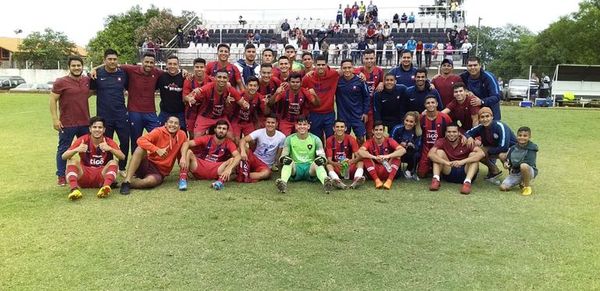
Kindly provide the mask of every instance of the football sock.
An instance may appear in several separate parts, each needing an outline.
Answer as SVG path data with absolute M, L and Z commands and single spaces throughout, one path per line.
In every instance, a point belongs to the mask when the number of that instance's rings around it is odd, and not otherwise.
M 188 168 L 186 167 L 182 168 L 180 168 L 179 179 L 187 180 L 188 176 Z
M 364 175 L 364 171 L 363 168 L 358 168 L 355 172 L 354 179 L 361 177 Z
M 332 179 L 336 180 L 340 179 L 336 172 L 332 170 L 330 172 L 329 170 L 329 175 Z
M 316 170 L 316 173 L 317 177 L 322 184 L 324 184 L 324 181 L 327 176 L 327 173 L 324 167 L 322 166 L 318 166 Z
M 283 165 L 281 171 L 281 179 L 285 182 L 287 183 L 291 175 L 292 171 L 292 166 L 290 165 Z
M 104 181 L 103 186 L 109 186 L 115 181 L 118 169 L 118 165 L 109 165 L 107 168 L 107 169 L 106 173 L 104 177 Z
M 471 179 L 465 179 L 463 183 L 471 183 Z
M 71 189 L 75 189 L 78 188 L 78 182 L 77 184 L 78 176 L 78 170 L 77 166 L 73 165 L 67 165 L 66 177 L 70 186 Z
M 440 181 L 440 176 L 438 175 L 433 175 L 433 178 L 439 181 Z

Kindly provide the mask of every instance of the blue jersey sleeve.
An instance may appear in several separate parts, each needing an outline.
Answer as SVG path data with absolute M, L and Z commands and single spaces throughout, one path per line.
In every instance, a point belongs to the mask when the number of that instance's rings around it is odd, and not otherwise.
M 495 155 L 503 152 L 507 152 L 510 146 L 511 134 L 510 130 L 504 123 L 500 122 L 496 122 L 493 126 L 493 131 L 495 136 L 498 136 L 498 143 L 496 147 L 490 148 L 488 150 L 488 154 Z

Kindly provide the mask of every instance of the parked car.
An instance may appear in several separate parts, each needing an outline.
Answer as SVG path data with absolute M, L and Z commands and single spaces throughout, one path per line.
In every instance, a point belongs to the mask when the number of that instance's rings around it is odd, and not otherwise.
M 503 98 L 505 100 L 506 100 L 521 99 L 519 100 L 527 99 L 527 90 L 529 89 L 530 83 L 528 79 L 511 79 L 509 82 L 508 86 L 505 91 Z
M 22 77 L 18 76 L 0 76 L 0 88 L 3 89 L 8 89 L 17 87 L 18 85 L 26 83 L 26 82 Z
M 15 88 L 9 90 L 9 92 L 33 92 L 38 91 L 49 92 L 51 89 L 50 85 L 49 85 L 45 83 L 30 83 L 32 84 L 24 83 L 26 84 L 21 84 L 19 85 Z

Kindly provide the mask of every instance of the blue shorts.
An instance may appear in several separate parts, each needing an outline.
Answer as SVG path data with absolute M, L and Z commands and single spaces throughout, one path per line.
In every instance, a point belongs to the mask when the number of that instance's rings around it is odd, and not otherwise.
M 445 181 L 453 183 L 457 183 L 462 184 L 466 178 L 465 166 L 462 166 L 457 168 L 455 167 L 451 167 L 451 172 L 447 175 L 442 174 L 441 176 Z M 474 182 L 477 176 L 477 172 L 474 177 L 472 179 L 472 183 Z
M 335 112 L 329 113 L 310 113 L 309 117 L 309 121 L 311 125 L 310 128 L 310 132 L 318 137 L 322 139 L 323 134 L 324 132 L 326 137 L 330 137 L 333 133 L 333 127 L 335 119 Z

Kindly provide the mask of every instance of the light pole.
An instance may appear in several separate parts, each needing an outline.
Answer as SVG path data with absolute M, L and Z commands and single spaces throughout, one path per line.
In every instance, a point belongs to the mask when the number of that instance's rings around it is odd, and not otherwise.
M 478 17 L 477 33 L 476 38 L 475 56 L 479 57 L 478 50 L 479 46 L 479 42 L 480 26 L 482 18 L 480 17 Z

